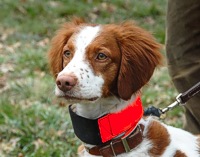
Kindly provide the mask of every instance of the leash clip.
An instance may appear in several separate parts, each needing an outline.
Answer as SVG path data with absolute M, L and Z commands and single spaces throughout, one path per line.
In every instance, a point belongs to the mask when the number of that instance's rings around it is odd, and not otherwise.
M 200 92 L 200 82 L 199 82 L 193 86 L 185 92 L 184 93 L 180 93 L 176 98 L 176 101 L 171 104 L 163 109 L 159 109 L 153 106 L 150 107 L 145 110 L 144 115 L 146 116 L 153 115 L 158 117 L 161 118 L 161 116 L 170 110 L 171 110 L 177 106 L 183 106 L 185 105 L 187 101 Z
M 184 105 L 187 104 L 183 102 L 181 98 L 182 97 L 182 93 L 181 93 L 176 97 L 176 101 L 180 104 L 177 105 Z
M 170 105 L 165 108 L 161 110 L 162 114 L 163 114 L 169 111 L 170 110 L 171 110 L 177 106 L 183 106 L 187 103 L 185 102 L 183 102 L 182 98 L 183 94 L 181 93 L 176 97 L 176 101 Z

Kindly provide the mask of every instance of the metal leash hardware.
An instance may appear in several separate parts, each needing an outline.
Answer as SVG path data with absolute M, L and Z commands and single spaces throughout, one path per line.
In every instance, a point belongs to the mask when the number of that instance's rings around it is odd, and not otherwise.
M 164 114 L 170 110 L 171 110 L 177 106 L 182 105 L 182 106 L 186 104 L 184 103 L 182 103 L 181 99 L 182 93 L 180 94 L 176 97 L 176 101 L 171 104 L 170 105 L 163 109 L 161 109 L 162 114 Z
M 163 114 L 176 107 L 177 106 L 184 106 L 189 99 L 190 99 L 198 93 L 200 92 L 200 82 L 199 82 L 193 86 L 185 92 L 180 94 L 176 97 L 176 101 L 170 105 L 160 111 L 163 113 Z
M 198 93 L 200 92 L 200 82 L 199 82 L 193 86 L 185 92 L 180 94 L 176 97 L 176 101 L 171 104 L 165 108 L 161 109 L 157 108 L 153 106 L 152 106 L 148 108 L 144 111 L 144 115 L 147 116 L 151 115 L 156 116 L 160 118 L 161 118 L 162 114 L 163 115 L 170 110 L 171 110 L 177 106 L 184 106 L 189 99 L 190 99 Z

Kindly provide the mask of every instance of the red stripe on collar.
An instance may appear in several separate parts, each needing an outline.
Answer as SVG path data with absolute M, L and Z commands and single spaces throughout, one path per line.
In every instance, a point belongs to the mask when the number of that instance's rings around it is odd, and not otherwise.
M 134 130 L 138 123 L 141 118 L 142 118 L 143 114 L 143 110 L 142 103 L 140 97 L 137 97 L 135 101 L 128 105 L 128 107 L 121 111 L 122 112 L 116 113 L 108 114 L 98 119 L 98 124 L 101 136 L 102 141 L 103 143 L 108 141 L 122 134 L 127 134 L 131 131 Z

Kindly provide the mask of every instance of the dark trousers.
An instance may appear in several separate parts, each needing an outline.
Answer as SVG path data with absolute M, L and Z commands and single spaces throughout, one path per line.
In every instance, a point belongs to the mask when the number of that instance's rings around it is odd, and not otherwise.
M 185 91 L 191 87 L 196 83 L 200 81 L 200 0 L 168 0 L 167 21 L 167 30 L 166 49 L 166 53 L 168 61 L 169 72 L 171 76 L 175 86 L 180 93 Z M 185 107 L 185 114 L 186 122 L 184 128 L 189 131 L 195 134 L 200 133 L 200 93 L 198 95 L 189 100 Z

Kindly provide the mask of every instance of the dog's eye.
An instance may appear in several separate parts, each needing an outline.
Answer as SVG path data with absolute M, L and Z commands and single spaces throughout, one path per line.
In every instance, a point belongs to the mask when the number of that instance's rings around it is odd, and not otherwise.
M 99 53 L 96 58 L 98 60 L 102 60 L 100 61 L 107 59 L 107 56 L 103 53 Z
M 65 50 L 64 52 L 64 56 L 68 58 L 71 56 L 71 52 L 69 50 Z

